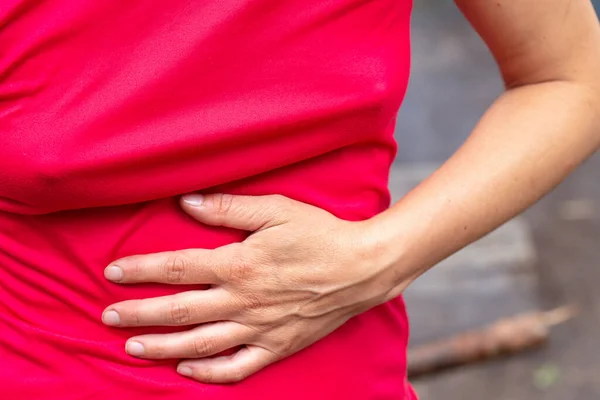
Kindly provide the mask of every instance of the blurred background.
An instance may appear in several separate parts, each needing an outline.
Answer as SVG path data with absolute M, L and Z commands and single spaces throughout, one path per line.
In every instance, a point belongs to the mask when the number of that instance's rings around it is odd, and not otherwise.
M 405 294 L 412 322 L 411 349 L 446 339 L 466 330 L 477 329 L 500 319 L 531 311 L 548 310 L 568 304 L 577 304 L 581 311 L 575 318 L 551 328 L 547 344 L 541 348 L 482 363 L 475 363 L 438 373 L 430 373 L 412 380 L 423 400 L 436 399 L 508 399 L 595 400 L 600 398 L 600 269 L 598 263 L 600 252 L 600 157 L 595 156 L 552 193 L 526 213 L 438 266 L 416 282 Z M 428 175 L 460 146 L 485 110 L 503 89 L 495 64 L 486 48 L 450 0 L 416 0 L 412 28 L 413 52 L 412 80 L 396 126 L 399 151 L 390 184 L 394 197 L 398 198 Z

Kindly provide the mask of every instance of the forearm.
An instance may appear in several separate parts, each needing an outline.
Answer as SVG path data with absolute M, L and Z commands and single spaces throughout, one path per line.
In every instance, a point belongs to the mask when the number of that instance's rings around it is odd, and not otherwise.
M 394 206 L 371 221 L 380 245 L 384 244 L 388 251 L 386 278 L 395 283 L 390 298 L 402 291 L 409 281 L 448 256 L 494 229 L 531 205 L 548 192 L 600 146 L 600 120 L 598 95 L 583 84 L 556 81 L 524 86 L 506 91 L 489 109 L 464 145 L 434 174 L 407 195 Z

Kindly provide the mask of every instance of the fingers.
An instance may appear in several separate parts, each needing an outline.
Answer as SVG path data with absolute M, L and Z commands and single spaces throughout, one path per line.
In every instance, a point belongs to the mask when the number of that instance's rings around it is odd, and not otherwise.
M 232 383 L 240 381 L 271 364 L 277 361 L 279 358 L 276 354 L 262 348 L 250 345 L 241 349 L 232 355 L 212 358 L 208 358 L 193 360 L 185 360 L 180 363 L 177 370 L 181 375 L 189 377 L 205 383 Z
M 251 342 L 256 335 L 255 331 L 243 325 L 228 321 L 203 325 L 185 332 L 166 334 L 152 334 L 131 338 L 126 344 L 126 352 L 135 357 L 148 359 L 199 358 L 209 357 L 222 352 Z
M 104 274 L 107 279 L 117 283 L 126 284 L 149 282 L 172 284 L 217 284 L 222 283 L 219 278 L 221 270 L 232 264 L 232 254 L 226 250 L 231 246 L 226 246 L 215 250 L 192 249 L 126 257 L 118 260 L 105 269 Z
M 235 303 L 224 289 L 219 288 L 204 290 L 190 291 L 168 296 L 139 300 L 131 300 L 111 305 L 103 313 L 102 320 L 106 325 L 122 327 L 159 326 L 183 326 L 230 319 L 235 313 Z
M 294 204 L 298 205 L 303 204 L 278 195 L 260 196 L 242 196 L 223 194 L 202 195 L 198 194 L 190 194 L 182 197 L 181 206 L 189 215 L 203 223 L 215 226 L 223 226 L 253 232 L 272 226 L 281 224 L 290 219 Z

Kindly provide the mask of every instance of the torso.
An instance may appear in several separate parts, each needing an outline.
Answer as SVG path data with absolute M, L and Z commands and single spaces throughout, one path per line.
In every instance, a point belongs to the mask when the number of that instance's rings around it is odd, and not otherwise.
M 360 315 L 315 345 L 236 385 L 205 385 L 187 380 L 174 373 L 175 361 L 159 362 L 133 359 L 124 353 L 124 340 L 136 333 L 168 331 L 172 328 L 120 330 L 103 326 L 99 316 L 106 305 L 125 299 L 152 297 L 186 289 L 156 285 L 120 286 L 108 283 L 102 276 L 103 267 L 120 256 L 194 247 L 212 248 L 244 238 L 244 233 L 198 225 L 178 209 L 175 196 L 196 190 L 251 194 L 279 193 L 324 208 L 344 219 L 365 219 L 388 207 L 387 176 L 395 154 L 394 119 L 406 87 L 409 67 L 409 0 L 263 1 L 220 1 L 92 2 L 10 0 L 0 7 L 0 283 L 0 394 L 6 398 L 91 399 L 113 395 L 119 399 L 270 399 L 404 399 L 411 394 L 405 382 L 407 325 L 404 307 L 400 298 Z

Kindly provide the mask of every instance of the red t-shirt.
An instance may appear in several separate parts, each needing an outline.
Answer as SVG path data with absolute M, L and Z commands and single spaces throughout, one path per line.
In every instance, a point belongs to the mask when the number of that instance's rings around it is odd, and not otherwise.
M 137 334 L 172 331 L 177 328 L 118 329 L 102 325 L 100 317 L 105 306 L 126 299 L 155 297 L 188 289 L 158 284 L 118 286 L 103 279 L 103 270 L 110 261 L 123 256 L 189 248 L 212 248 L 243 239 L 246 233 L 200 225 L 178 209 L 177 195 L 198 190 L 255 195 L 277 193 L 323 208 L 349 221 L 369 218 L 389 206 L 388 172 L 395 155 L 394 119 L 406 89 L 409 71 L 409 36 L 410 0 L 264 0 L 50 1 L 2 0 L 0 12 L 0 399 L 207 399 L 410 399 L 413 395 L 406 381 L 407 320 L 401 298 L 361 314 L 321 341 L 235 385 L 206 385 L 176 375 L 176 360 L 151 361 L 132 358 L 124 352 L 125 339 Z

